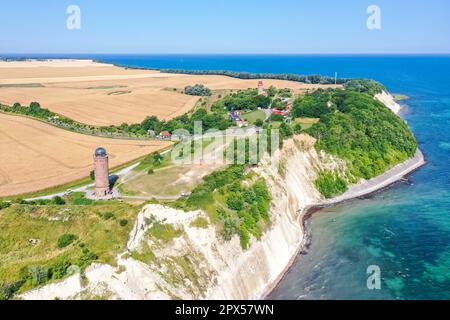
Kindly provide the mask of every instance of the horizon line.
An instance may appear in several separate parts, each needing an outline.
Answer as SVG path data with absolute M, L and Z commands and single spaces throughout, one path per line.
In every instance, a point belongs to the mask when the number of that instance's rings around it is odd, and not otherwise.
M 206 53 L 208 52 L 202 53 L 122 53 L 118 52 L 114 53 L 101 52 L 97 53 L 78 53 L 74 52 L 70 53 L 54 53 L 50 52 L 46 53 L 1 53 L 0 51 L 0 56 L 15 55 L 213 55 L 240 55 L 279 56 L 310 56 L 314 55 L 319 56 L 328 56 L 332 55 L 335 56 L 339 55 L 344 56 L 372 56 L 401 55 L 405 56 L 436 55 L 434 56 L 443 55 L 450 55 L 450 52 L 432 52 L 410 53 L 405 52 L 389 53 Z

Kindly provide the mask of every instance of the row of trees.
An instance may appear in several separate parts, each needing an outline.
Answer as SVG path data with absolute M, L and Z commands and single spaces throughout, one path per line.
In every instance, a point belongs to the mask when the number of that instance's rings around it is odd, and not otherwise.
M 220 75 L 227 76 L 235 78 L 244 79 L 266 79 L 285 80 L 305 83 L 310 84 L 335 84 L 335 78 L 333 77 L 317 75 L 308 75 L 286 74 L 262 73 L 235 72 L 231 71 L 221 70 L 196 70 L 174 69 L 153 69 L 166 73 L 186 74 L 193 75 Z M 338 78 L 337 81 L 338 84 L 344 84 L 349 81 L 349 79 L 343 78 Z
M 147 117 L 140 125 L 140 129 L 145 131 L 152 130 L 157 134 L 165 130 L 172 132 L 178 129 L 183 129 L 188 131 L 192 134 L 194 131 L 194 125 L 196 121 L 202 121 L 202 129 L 205 131 L 211 129 L 225 130 L 233 124 L 220 113 L 216 112 L 209 113 L 204 109 L 199 109 L 190 115 L 185 114 L 168 121 L 162 121 L 154 116 Z

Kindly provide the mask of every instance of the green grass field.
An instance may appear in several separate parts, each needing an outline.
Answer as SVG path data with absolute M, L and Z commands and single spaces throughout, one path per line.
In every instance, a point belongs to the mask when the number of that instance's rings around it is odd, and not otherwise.
M 254 124 L 258 119 L 262 121 L 264 121 L 266 116 L 265 115 L 264 111 L 260 110 L 256 110 L 254 111 L 253 111 L 245 113 L 242 114 L 242 119 L 250 123 L 250 124 Z
M 320 120 L 321 119 L 311 118 L 297 118 L 292 122 L 295 124 L 299 124 L 301 125 L 303 130 L 309 129 L 312 125 L 319 122 Z
M 167 153 L 161 160 L 156 162 L 153 154 L 146 157 L 125 182 L 117 186 L 124 196 L 142 197 L 159 199 L 176 198 L 180 197 L 182 192 L 190 192 L 201 179 L 204 175 L 209 173 L 214 170 L 214 166 L 202 165 L 177 165 L 172 163 L 172 153 Z M 204 156 L 206 154 L 207 148 L 215 141 L 212 139 L 204 139 L 195 142 L 195 148 L 202 148 Z M 194 145 L 191 143 L 191 154 L 182 156 L 193 156 L 194 152 Z M 154 172 L 149 174 L 149 170 Z M 189 144 L 186 148 L 189 149 Z

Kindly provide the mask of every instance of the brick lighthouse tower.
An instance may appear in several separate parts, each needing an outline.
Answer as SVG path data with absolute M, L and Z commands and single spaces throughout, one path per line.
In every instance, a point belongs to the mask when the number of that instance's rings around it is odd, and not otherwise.
M 103 147 L 100 147 L 95 150 L 94 157 L 95 186 L 95 196 L 99 198 L 103 198 L 110 194 L 109 171 L 109 159 L 108 155 L 106 151 Z
M 264 85 L 263 81 L 259 81 L 258 84 L 258 93 L 259 95 L 263 95 L 265 93 L 264 89 Z

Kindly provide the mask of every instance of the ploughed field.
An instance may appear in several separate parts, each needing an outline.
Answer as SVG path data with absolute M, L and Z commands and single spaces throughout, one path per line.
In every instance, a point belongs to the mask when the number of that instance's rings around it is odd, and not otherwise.
M 161 141 L 146 141 L 120 140 L 96 137 L 69 132 L 28 118 L 0 114 L 0 197 L 32 192 L 72 182 L 87 177 L 92 169 L 92 160 L 94 149 L 101 145 L 106 148 L 110 156 L 110 167 L 116 167 L 134 160 L 160 149 L 167 147 L 170 143 Z
M 11 105 L 17 102 L 27 106 L 34 101 L 39 102 L 43 107 L 82 123 L 101 126 L 118 125 L 125 123 L 139 123 L 148 116 L 154 115 L 161 119 L 167 120 L 189 112 L 195 105 L 199 98 L 180 93 L 187 86 L 197 84 L 203 84 L 213 90 L 233 90 L 253 88 L 257 88 L 258 80 L 244 80 L 221 76 L 202 76 L 161 73 L 156 71 L 128 69 L 105 64 L 97 63 L 87 60 L 54 60 L 50 61 L 0 62 L 0 103 Z M 297 92 L 323 87 L 319 85 L 310 85 L 296 82 L 277 80 L 264 80 L 266 88 L 272 85 L 279 88 L 289 88 Z

